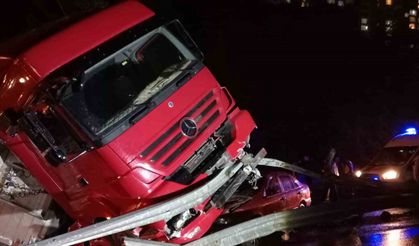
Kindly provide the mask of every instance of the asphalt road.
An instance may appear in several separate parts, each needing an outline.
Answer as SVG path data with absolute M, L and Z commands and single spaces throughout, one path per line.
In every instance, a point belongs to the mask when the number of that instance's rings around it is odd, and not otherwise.
M 390 213 L 382 217 L 383 211 L 376 211 L 365 214 L 361 217 L 354 217 L 342 223 L 336 224 L 320 225 L 303 228 L 298 229 L 289 233 L 289 239 L 285 241 L 281 239 L 281 233 L 276 233 L 260 241 L 260 245 L 277 245 L 281 242 L 281 245 L 304 245 L 308 246 L 321 245 L 349 245 L 353 246 L 362 245 L 371 245 L 400 246 L 419 245 L 419 211 L 410 209 L 393 208 L 385 210 Z

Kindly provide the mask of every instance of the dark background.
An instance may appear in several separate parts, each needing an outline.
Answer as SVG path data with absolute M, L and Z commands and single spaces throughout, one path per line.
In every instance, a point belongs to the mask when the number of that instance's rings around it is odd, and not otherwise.
M 163 7 L 172 11 L 179 17 L 203 51 L 206 57 L 206 63 L 222 85 L 227 86 L 240 107 L 250 111 L 260 128 L 254 135 L 253 146 L 266 146 L 271 157 L 293 162 L 308 154 L 320 161 L 325 158 L 331 146 L 337 148 L 338 153 L 360 165 L 365 164 L 392 136 L 403 131 L 405 127 L 417 125 L 418 114 L 417 49 L 407 37 L 401 37 L 402 42 L 390 45 L 380 36 L 366 35 L 360 31 L 360 8 L 357 4 L 342 8 L 321 5 L 308 8 L 283 5 L 261 0 L 228 0 L 166 0 Z M 28 44 L 37 41 L 43 34 L 57 30 L 62 25 L 53 25 L 45 23 L 69 23 L 85 15 L 103 8 L 116 1 L 105 0 L 77 1 L 18 0 L 9 2 L 0 7 L 0 53 L 16 55 L 24 45 L 18 48 L 10 46 L 12 37 L 13 44 Z
M 416 84 L 416 51 L 399 47 L 386 47 L 382 39 L 363 36 L 360 31 L 358 14 L 356 8 L 345 8 L 321 7 L 305 9 L 301 8 L 288 8 L 255 1 L 184 1 L 181 8 L 187 24 L 206 55 L 208 65 L 223 84 L 227 85 L 239 104 L 251 112 L 259 126 L 258 141 L 267 148 L 270 155 L 284 160 L 295 161 L 306 153 L 321 159 L 325 157 L 331 146 L 336 147 L 339 153 L 361 164 L 367 162 L 384 143 L 407 126 L 416 125 L 417 113 Z

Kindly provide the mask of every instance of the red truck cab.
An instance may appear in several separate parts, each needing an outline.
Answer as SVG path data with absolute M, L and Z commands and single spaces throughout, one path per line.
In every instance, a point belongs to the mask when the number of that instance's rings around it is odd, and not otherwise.
M 207 171 L 214 168 L 221 155 L 233 160 L 242 157 L 244 147 L 248 144 L 250 133 L 256 126 L 249 112 L 239 109 L 226 89 L 220 85 L 202 61 L 201 53 L 179 22 L 162 18 L 141 3 L 134 1 L 125 1 L 87 18 L 34 45 L 10 62 L 4 63 L 0 93 L 1 130 L 0 135 L 3 144 L 10 149 L 63 209 L 76 221 L 75 228 L 87 225 L 144 207 L 175 193 L 179 193 L 207 177 Z M 223 209 L 212 207 L 181 228 L 177 228 L 175 233 L 165 231 L 165 222 L 154 224 L 154 230 L 166 236 L 162 240 L 180 243 L 194 240 L 204 234 Z M 187 233 L 195 228 L 198 223 L 201 229 L 192 235 Z

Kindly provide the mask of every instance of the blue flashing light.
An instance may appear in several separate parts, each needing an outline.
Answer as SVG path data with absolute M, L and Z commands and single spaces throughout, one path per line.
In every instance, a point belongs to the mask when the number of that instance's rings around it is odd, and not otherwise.
M 384 239 L 385 240 L 383 235 L 379 233 L 374 233 L 376 234 L 370 234 L 365 237 L 361 239 L 363 243 L 367 243 L 369 245 L 382 245 L 384 243 Z
M 405 135 L 416 135 L 417 133 L 416 128 L 407 128 L 405 132 Z
M 419 227 L 415 227 L 411 228 L 405 229 L 403 234 L 407 235 L 406 236 L 406 238 L 412 238 L 412 239 L 418 236 L 419 234 Z
M 378 181 L 380 179 L 377 177 L 373 177 L 374 182 L 375 181 Z

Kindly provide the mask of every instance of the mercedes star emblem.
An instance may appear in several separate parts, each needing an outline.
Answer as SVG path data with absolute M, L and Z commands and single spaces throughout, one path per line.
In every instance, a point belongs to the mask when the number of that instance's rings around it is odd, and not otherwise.
M 185 118 L 181 120 L 180 124 L 181 132 L 187 137 L 192 138 L 196 136 L 198 132 L 198 127 L 196 123 L 193 119 L 187 118 Z

